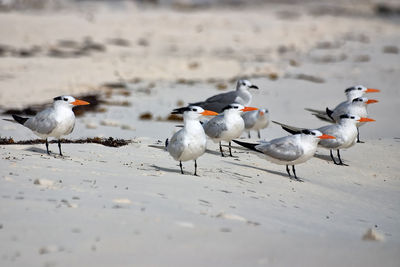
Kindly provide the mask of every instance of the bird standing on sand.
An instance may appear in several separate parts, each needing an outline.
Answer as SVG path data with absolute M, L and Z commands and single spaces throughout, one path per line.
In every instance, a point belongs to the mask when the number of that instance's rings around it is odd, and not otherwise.
M 170 141 L 166 138 L 166 149 L 173 158 L 179 162 L 181 173 L 184 174 L 182 165 L 182 161 L 194 160 L 195 164 L 195 170 L 194 175 L 198 176 L 197 175 L 197 158 L 204 154 L 206 147 L 206 136 L 203 127 L 198 119 L 202 116 L 209 116 L 218 115 L 218 113 L 212 111 L 206 110 L 198 106 L 189 106 L 182 108 L 174 109 L 172 114 L 183 114 L 184 124 L 183 128 L 177 132 L 173 135 Z
M 251 137 L 250 131 L 257 131 L 258 136 L 259 140 L 261 138 L 260 134 L 260 130 L 266 128 L 269 124 L 269 113 L 268 109 L 260 109 L 258 110 L 245 112 L 241 114 L 245 124 L 245 129 L 248 133 L 248 138 L 252 138 Z
M 291 136 L 287 136 L 269 141 L 262 141 L 259 143 L 248 143 L 235 140 L 232 141 L 244 147 L 257 152 L 257 155 L 273 163 L 281 165 L 286 165 L 286 171 L 291 179 L 291 175 L 289 169 L 289 165 L 291 165 L 295 181 L 303 181 L 297 177 L 295 170 L 295 165 L 303 163 L 310 159 L 315 153 L 317 148 L 318 142 L 323 139 L 334 139 L 335 137 L 323 134 L 317 130 L 310 130 L 304 129 L 299 133 Z
M 236 138 L 240 137 L 244 130 L 244 122 L 240 113 L 255 110 L 258 108 L 249 107 L 245 107 L 242 105 L 235 103 L 228 105 L 222 109 L 223 113 L 213 118 L 204 124 L 204 129 L 206 134 L 215 142 L 219 142 L 219 146 L 222 158 L 224 155 L 222 148 L 221 141 L 229 142 L 229 153 L 232 157 L 231 146 L 231 141 Z
M 79 105 L 88 105 L 89 102 L 78 100 L 71 96 L 60 96 L 55 98 L 52 106 L 41 111 L 34 116 L 35 117 L 27 118 L 21 117 L 17 115 L 12 115 L 14 120 L 33 131 L 38 136 L 46 140 L 46 149 L 48 154 L 50 155 L 48 140 L 48 137 L 53 137 L 58 139 L 59 154 L 63 156 L 61 149 L 61 144 L 60 140 L 61 136 L 68 135 L 73 131 L 75 123 L 75 116 L 72 108 Z
M 357 135 L 357 123 L 364 122 L 370 122 L 375 120 L 368 118 L 350 114 L 344 114 L 339 117 L 339 120 L 336 124 L 324 126 L 316 129 L 324 134 L 332 135 L 336 137 L 336 139 L 321 140 L 318 145 L 322 147 L 330 150 L 330 155 L 334 164 L 339 165 L 345 165 L 342 160 L 340 154 L 340 149 L 344 149 L 352 147 L 356 143 Z M 304 128 L 299 128 L 287 125 L 273 121 L 280 125 L 284 130 L 293 134 L 297 134 L 301 132 Z M 336 162 L 333 156 L 332 152 L 333 148 L 337 150 L 338 162 Z
M 357 98 L 361 97 L 366 93 L 380 92 L 380 90 L 378 89 L 367 88 L 361 85 L 357 85 L 359 86 L 354 86 L 346 89 L 345 92 L 347 100 L 342 102 L 335 107 L 332 111 L 328 113 L 334 112 L 340 115 L 345 114 L 350 114 L 348 113 L 349 111 L 345 109 L 350 104 L 351 104 L 354 99 Z M 314 116 L 315 116 L 320 119 L 326 121 L 333 123 L 335 123 L 335 120 L 330 117 L 327 112 L 328 108 L 324 110 L 318 110 L 307 108 L 306 109 L 306 110 L 312 112 Z
M 253 85 L 250 81 L 246 80 L 238 80 L 235 91 L 232 91 L 225 93 L 215 95 L 203 101 L 195 103 L 191 103 L 190 105 L 194 105 L 199 106 L 205 109 L 220 113 L 221 113 L 226 106 L 233 103 L 237 103 L 246 106 L 250 105 L 252 98 L 252 94 L 247 90 L 252 89 L 260 89 L 255 85 Z
M 361 117 L 368 117 L 367 106 L 368 104 L 377 103 L 379 100 L 364 98 L 366 97 L 357 97 L 350 101 L 347 101 L 340 104 L 332 110 L 326 108 L 325 114 L 319 113 L 312 113 L 321 119 L 323 116 L 324 118 L 323 120 L 333 123 L 340 121 L 340 116 L 344 114 L 350 114 L 355 115 Z M 359 131 L 359 127 L 365 124 L 363 122 L 357 122 L 357 143 L 364 143 L 360 140 Z

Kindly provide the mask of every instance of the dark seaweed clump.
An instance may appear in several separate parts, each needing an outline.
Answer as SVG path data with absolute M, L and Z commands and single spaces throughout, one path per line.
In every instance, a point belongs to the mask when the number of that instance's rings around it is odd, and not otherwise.
M 133 141 L 129 140 L 119 139 L 115 139 L 112 137 L 107 138 L 93 137 L 95 138 L 77 139 L 73 140 L 67 139 L 61 139 L 62 144 L 63 143 L 75 143 L 79 144 L 90 143 L 94 143 L 99 144 L 110 147 L 119 147 L 127 145 Z M 13 138 L 0 138 L 0 145 L 19 145 L 40 144 L 44 144 L 45 140 L 41 139 L 27 140 L 18 141 L 14 141 Z M 51 143 L 56 143 L 59 141 L 55 140 L 52 140 L 48 142 Z

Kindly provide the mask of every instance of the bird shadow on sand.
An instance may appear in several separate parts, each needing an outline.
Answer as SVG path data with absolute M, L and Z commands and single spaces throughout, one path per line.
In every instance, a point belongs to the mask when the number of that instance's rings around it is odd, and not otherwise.
M 211 149 L 206 149 L 205 153 L 216 155 L 220 156 L 222 154 L 218 151 L 210 150 Z M 148 147 L 154 148 L 162 150 L 165 150 L 165 146 L 163 145 L 148 145 Z M 224 150 L 224 153 L 228 153 L 230 152 L 225 152 Z
M 227 162 L 227 163 L 242 167 L 251 168 L 261 171 L 270 173 L 276 175 L 281 176 L 288 179 L 292 180 L 288 175 L 287 173 L 283 172 L 274 171 L 257 167 L 245 164 L 233 162 Z M 304 178 L 298 178 L 304 181 Z
M 157 171 L 162 171 L 172 173 L 181 174 L 181 172 L 178 165 L 177 168 L 169 168 L 163 167 L 153 164 L 152 165 L 148 165 L 153 168 Z M 189 173 L 188 173 L 184 171 L 184 174 L 191 174 Z
M 316 153 L 315 152 L 314 157 L 328 162 L 333 160 L 331 159 L 330 155 Z
M 46 150 L 41 148 L 35 147 L 30 147 L 24 150 L 27 151 L 28 151 L 40 154 L 48 155 Z M 52 155 L 51 151 L 50 152 Z

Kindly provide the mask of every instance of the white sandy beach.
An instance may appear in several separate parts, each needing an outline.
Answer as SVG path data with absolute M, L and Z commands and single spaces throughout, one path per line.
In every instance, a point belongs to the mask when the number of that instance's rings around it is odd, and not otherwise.
M 306 4 L 301 6 L 270 4 L 260 7 L 203 9 L 187 11 L 156 8 L 140 8 L 131 4 L 116 10 L 101 6 L 93 7 L 89 12 L 78 8 L 55 12 L 44 11 L 0 13 L 0 43 L 15 50 L 39 46 L 39 50 L 28 58 L 7 52 L 0 57 L 0 111 L 51 102 L 52 97 L 62 94 L 78 96 L 92 93 L 109 102 L 125 102 L 124 106 L 100 104 L 104 112 L 88 112 L 78 118 L 74 132 L 66 138 L 105 137 L 132 139 L 132 144 L 117 148 L 91 144 L 63 144 L 64 157 L 46 155 L 44 145 L 0 145 L 0 266 L 307 266 L 397 266 L 400 261 L 400 128 L 397 121 L 400 108 L 399 72 L 400 25 L 398 17 L 378 17 L 369 4 L 360 1 L 353 5 L 339 4 L 341 14 L 315 14 L 318 5 Z M 200 178 L 193 175 L 193 162 L 183 162 L 185 175 L 181 175 L 177 163 L 163 149 L 164 140 L 171 136 L 180 122 L 161 121 L 178 105 L 204 99 L 213 94 L 233 89 L 238 77 L 246 77 L 261 88 L 254 92 L 252 106 L 268 108 L 273 120 L 297 126 L 313 128 L 325 125 L 303 109 L 332 107 L 345 99 L 343 89 L 358 84 L 381 89 L 381 93 L 366 95 L 380 102 L 369 107 L 369 115 L 377 121 L 361 127 L 361 137 L 364 142 L 342 152 L 342 158 L 349 166 L 336 166 L 330 161 L 329 152 L 320 148 L 313 159 L 295 168 L 304 184 L 289 179 L 283 166 L 274 165 L 235 145 L 234 157 L 221 158 L 216 144 L 209 141 L 207 153 L 198 160 Z M 0 118 L 0 137 L 11 137 L 16 141 L 38 138 L 25 127 L 2 120 L 11 116 L 2 114 Z M 94 43 L 103 45 L 105 50 L 92 50 L 80 56 L 67 56 L 88 38 Z M 287 134 L 274 124 L 262 131 L 262 138 L 267 140 Z M 123 88 L 111 89 L 101 85 L 120 82 Z M 76 42 L 67 48 L 59 45 L 59 39 Z M 66 53 L 63 57 L 51 55 L 54 47 Z M 150 120 L 142 120 L 138 117 L 148 111 L 154 117 Z M 373 230 L 373 238 L 362 239 L 369 229 Z M 57 153 L 57 144 L 50 144 L 50 149 Z M 115 37 L 124 40 L 115 45 Z

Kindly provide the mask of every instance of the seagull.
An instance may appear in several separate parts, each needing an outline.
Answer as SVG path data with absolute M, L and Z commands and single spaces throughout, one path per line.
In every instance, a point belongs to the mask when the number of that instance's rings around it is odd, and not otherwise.
M 258 109 L 260 110 L 251 111 L 242 113 L 241 115 L 244 121 L 245 125 L 245 129 L 248 133 L 248 138 L 251 138 L 250 131 L 253 131 L 251 130 L 257 131 L 259 140 L 261 138 L 260 135 L 260 130 L 266 128 L 269 124 L 269 113 L 268 109 Z
M 167 139 L 165 143 L 166 149 L 173 158 L 179 162 L 181 173 L 184 174 L 182 166 L 182 161 L 194 160 L 195 164 L 195 170 L 194 175 L 197 176 L 197 158 L 204 154 L 206 147 L 206 136 L 203 127 L 198 119 L 202 116 L 207 116 L 218 115 L 218 113 L 204 109 L 198 106 L 187 106 L 189 107 L 178 108 L 173 110 L 172 114 L 183 114 L 184 124 L 183 128 L 181 129 L 172 136 L 171 140 Z
M 375 121 L 373 119 L 350 114 L 342 114 L 339 118 L 339 120 L 336 124 L 324 126 L 316 129 L 324 134 L 331 135 L 337 138 L 333 140 L 321 140 L 318 145 L 322 147 L 330 150 L 330 155 L 334 164 L 347 166 L 347 164 L 344 164 L 341 158 L 340 153 L 340 149 L 344 149 L 352 147 L 356 143 L 357 135 L 357 123 L 366 122 L 370 122 Z M 297 134 L 305 128 L 300 128 L 287 125 L 278 122 L 272 121 L 277 124 L 278 124 L 286 131 L 293 134 Z M 338 163 L 336 162 L 332 152 L 333 148 L 337 150 Z
M 379 89 L 366 88 L 366 87 L 361 85 L 357 85 L 346 89 L 345 92 L 347 100 L 342 102 L 335 107 L 332 111 L 333 112 L 337 111 L 335 112 L 339 113 L 339 116 L 348 112 L 349 111 L 343 110 L 343 106 L 347 106 L 352 103 L 352 101 L 356 98 L 362 97 L 365 93 L 381 92 L 380 91 Z M 330 117 L 327 113 L 328 113 L 328 108 L 325 110 L 317 110 L 308 108 L 304 108 L 308 111 L 312 112 L 313 115 L 322 120 L 327 121 L 331 123 L 335 123 L 335 120 Z
M 272 141 L 262 141 L 259 143 L 249 143 L 233 140 L 236 143 L 251 150 L 258 152 L 257 155 L 273 163 L 281 165 L 286 165 L 286 171 L 291 179 L 291 175 L 289 169 L 289 165 L 291 165 L 295 181 L 303 181 L 297 177 L 295 170 L 295 165 L 306 162 L 308 160 L 315 154 L 317 148 L 318 142 L 323 139 L 334 139 L 334 136 L 323 134 L 317 130 L 302 129 L 299 133 L 291 136 L 287 136 L 271 140 Z
M 50 154 L 48 141 L 48 137 L 53 137 L 58 139 L 59 155 L 63 156 L 61 149 L 61 144 L 60 140 L 61 136 L 68 135 L 73 131 L 75 123 L 75 116 L 72 108 L 79 105 L 87 105 L 91 103 L 85 101 L 76 99 L 71 96 L 58 96 L 53 99 L 53 105 L 37 113 L 34 117 L 28 118 L 21 117 L 17 115 L 12 115 L 15 121 L 32 130 L 34 134 L 46 140 L 46 146 L 47 154 Z
M 357 97 L 350 101 L 344 102 L 339 105 L 333 110 L 326 108 L 325 114 L 324 116 L 330 119 L 323 119 L 334 124 L 340 120 L 340 116 L 344 114 L 349 114 L 356 115 L 360 117 L 368 117 L 367 108 L 367 104 L 377 103 L 379 100 L 364 98 L 366 97 Z M 363 122 L 357 122 L 357 143 L 363 143 L 359 137 L 359 127 L 365 123 Z M 319 118 L 319 115 L 313 114 Z
M 211 97 L 202 102 L 192 103 L 190 105 L 200 106 L 205 109 L 214 111 L 220 113 L 223 111 L 223 108 L 232 103 L 237 103 L 246 106 L 250 105 L 252 98 L 252 94 L 247 90 L 252 89 L 260 89 L 255 85 L 253 85 L 250 81 L 241 79 L 242 80 L 238 80 L 235 91 L 231 91 L 226 93 L 218 94 Z
M 203 125 L 205 132 L 214 142 L 219 142 L 219 146 L 222 158 L 224 155 L 221 144 L 221 141 L 229 142 L 229 153 L 232 157 L 231 146 L 231 141 L 236 138 L 240 137 L 244 130 L 244 122 L 240 114 L 248 111 L 257 110 L 257 108 L 249 107 L 245 107 L 240 104 L 234 103 L 228 105 L 222 109 L 223 113 L 213 118 L 207 122 Z

